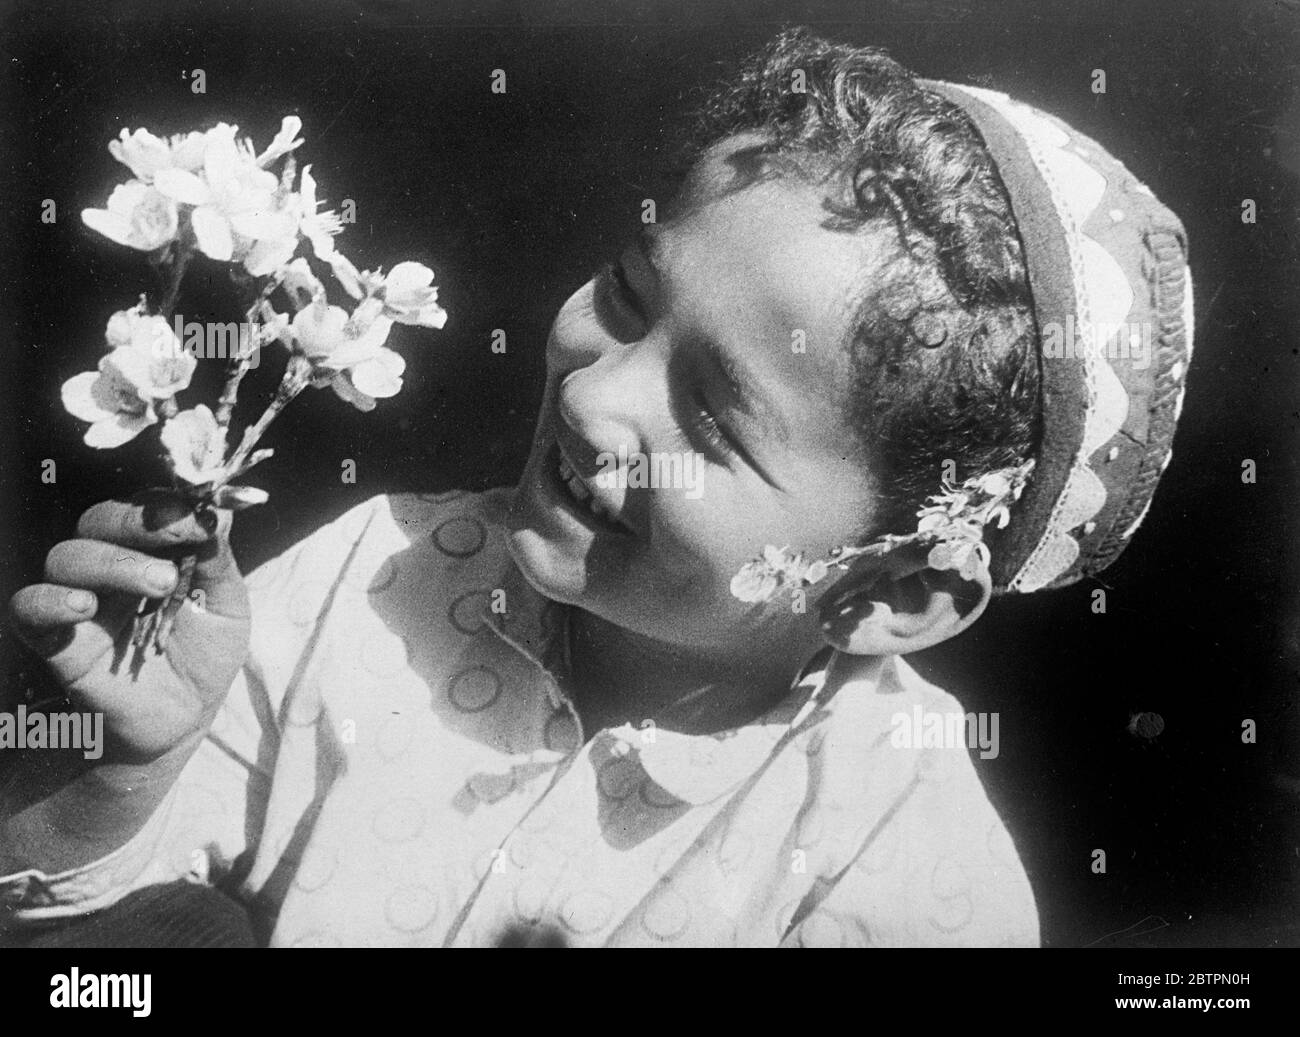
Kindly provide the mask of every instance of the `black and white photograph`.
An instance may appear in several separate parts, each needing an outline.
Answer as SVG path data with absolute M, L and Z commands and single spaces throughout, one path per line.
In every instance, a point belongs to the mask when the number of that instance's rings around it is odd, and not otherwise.
M 451 2 L 15 0 L 0 15 L 4 203 L 3 598 L 0 703 L 0 944 L 39 968 L 34 1004 L 149 1015 L 169 951 L 205 948 L 967 948 L 949 969 L 1035 969 L 1141 951 L 1078 989 L 1108 1010 L 1250 1011 L 1265 1000 L 1245 953 L 1300 946 L 1300 451 L 1300 4 L 1285 0 L 1167 3 L 1000 0 L 457 0 Z M 222 954 L 210 968 L 233 977 L 264 970 Z M 1001 947 L 1070 954 L 984 959 Z

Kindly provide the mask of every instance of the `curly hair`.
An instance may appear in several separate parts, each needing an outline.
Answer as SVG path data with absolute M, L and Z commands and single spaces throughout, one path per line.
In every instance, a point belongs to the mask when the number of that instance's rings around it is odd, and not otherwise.
M 880 234 L 893 254 L 884 283 L 866 284 L 848 338 L 853 374 L 846 407 L 885 499 L 866 535 L 912 527 L 917 507 L 938 488 L 944 462 L 953 462 L 960 479 L 1027 460 L 1036 451 L 1041 427 L 1037 331 L 1021 244 L 1005 187 L 978 132 L 960 108 L 917 83 L 914 75 L 880 49 L 839 45 L 796 28 L 782 33 L 715 92 L 704 107 L 689 146 L 695 155 L 716 141 L 743 132 L 758 132 L 766 162 L 792 168 L 809 180 L 845 186 L 827 201 L 838 227 Z

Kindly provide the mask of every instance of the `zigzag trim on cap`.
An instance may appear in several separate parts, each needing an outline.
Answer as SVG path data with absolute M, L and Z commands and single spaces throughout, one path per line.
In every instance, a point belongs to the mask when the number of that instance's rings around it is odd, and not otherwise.
M 947 83 L 921 81 L 965 110 L 981 132 L 1008 190 L 1021 235 L 1043 350 L 1044 437 L 1039 464 L 1013 520 L 1000 585 L 1022 593 L 1065 584 L 1101 570 L 1118 556 L 1148 511 L 1157 481 L 1171 458 L 1168 448 L 1183 401 L 1182 379 L 1191 354 L 1192 296 L 1181 225 L 1121 165 L 1096 144 L 1054 118 L 996 91 Z M 1125 366 L 1122 379 L 1108 358 L 1118 341 L 1099 338 L 1099 329 L 1126 334 L 1132 313 L 1156 318 L 1151 377 Z M 1138 226 L 1146 253 L 1140 274 L 1128 272 L 1095 234 L 1138 242 Z M 1047 351 L 1044 330 L 1072 320 L 1076 355 L 1055 357 Z M 1108 173 L 1122 190 L 1147 196 L 1139 212 L 1100 209 L 1111 185 Z M 1152 297 L 1136 298 L 1133 290 L 1145 280 Z M 1120 355 L 1130 358 L 1131 338 Z M 1108 484 L 1116 498 L 1108 505 Z

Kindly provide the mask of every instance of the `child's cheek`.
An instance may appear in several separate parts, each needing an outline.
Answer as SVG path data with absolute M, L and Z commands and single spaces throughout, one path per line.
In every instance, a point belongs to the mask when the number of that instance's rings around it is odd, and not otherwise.
M 734 603 L 729 590 L 731 578 L 749 556 L 731 564 L 736 552 L 731 545 L 732 539 L 709 521 L 709 515 L 697 506 L 703 502 L 687 502 L 690 525 L 677 529 L 671 543 L 667 537 L 661 538 L 659 546 L 666 549 L 655 554 L 656 584 L 663 608 L 675 610 L 690 606 L 711 608 L 728 607 Z

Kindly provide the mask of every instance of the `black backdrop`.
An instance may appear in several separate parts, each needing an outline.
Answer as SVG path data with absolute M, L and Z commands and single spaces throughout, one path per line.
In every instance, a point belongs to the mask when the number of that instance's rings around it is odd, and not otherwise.
M 1293 548 L 1300 341 L 1295 334 L 1300 163 L 1300 5 L 1290 2 L 951 2 L 623 3 L 172 3 L 10 4 L 3 25 L 5 207 L 3 385 L 4 596 L 37 575 L 44 552 L 91 502 L 162 476 L 143 443 L 105 456 L 80 445 L 81 426 L 61 411 L 57 387 L 98 355 L 105 318 L 149 284 L 143 259 L 92 235 L 76 217 L 124 175 L 104 146 L 124 125 L 171 133 L 227 120 L 265 143 L 286 113 L 298 113 L 324 197 L 355 199 L 358 219 L 342 244 L 362 266 L 419 258 L 435 268 L 450 318 L 444 333 L 404 333 L 394 342 L 410 360 L 405 391 L 365 416 L 325 392 L 294 406 L 268 437 L 280 453 L 255 473 L 273 500 L 241 516 L 234 541 L 247 569 L 363 499 L 381 492 L 505 484 L 520 470 L 540 389 L 545 334 L 557 306 L 638 220 L 642 198 L 668 195 L 662 148 L 704 87 L 783 24 L 802 23 L 855 42 L 880 44 L 922 74 L 992 85 L 1050 109 L 1109 146 L 1181 216 L 1189 231 L 1197 296 L 1197 349 L 1174 460 L 1140 536 L 1105 578 L 1108 612 L 1091 613 L 1093 581 L 1064 591 L 1000 603 L 969 634 L 914 661 L 972 709 L 1000 712 L 1001 754 L 979 770 L 1017 842 L 1037 893 L 1047 945 L 1300 944 L 1300 782 L 1297 671 L 1300 637 Z M 235 320 L 234 301 L 199 267 L 187 283 L 188 311 Z M 4 634 L 8 696 L 35 691 L 42 674 Z M 1154 740 L 1129 732 L 1131 716 L 1158 712 L 1166 726 Z M 277 373 L 270 359 L 247 382 L 250 399 L 269 392 Z M 183 71 L 204 69 L 207 93 L 195 96 Z M 490 352 L 493 328 L 507 331 L 507 354 Z M 507 94 L 489 92 L 490 73 L 506 70 Z M 340 481 L 342 459 L 357 461 L 356 485 Z M 1242 720 L 1257 722 L 1258 744 L 1241 743 Z M 1090 873 L 1095 848 L 1107 850 L 1107 874 Z M 40 222 L 44 198 L 57 202 L 57 223 Z M 1242 199 L 1256 200 L 1257 223 L 1242 223 Z M 1094 68 L 1106 70 L 1106 94 L 1090 92 Z M 1258 482 L 1242 483 L 1242 460 L 1257 462 Z M 56 483 L 40 480 L 45 458 L 57 461 Z

